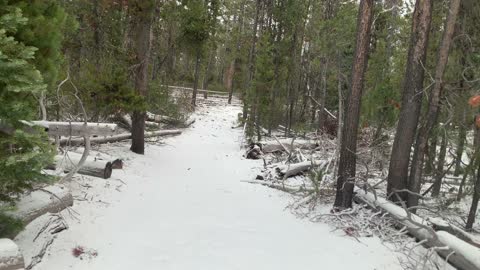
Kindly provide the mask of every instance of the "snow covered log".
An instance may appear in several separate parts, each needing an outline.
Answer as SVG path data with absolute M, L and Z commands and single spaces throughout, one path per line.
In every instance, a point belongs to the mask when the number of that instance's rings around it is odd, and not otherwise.
M 189 119 L 185 120 L 177 119 L 172 117 L 161 115 L 159 115 L 147 112 L 147 122 L 150 121 L 149 125 L 153 125 L 153 123 L 161 123 L 169 125 L 175 125 L 184 127 L 188 127 L 192 125 L 195 121 L 195 119 Z
M 292 147 L 291 141 L 293 140 L 280 140 L 277 142 L 271 141 L 273 142 L 265 142 L 261 143 L 262 145 L 262 151 L 265 153 L 281 152 L 285 151 L 285 147 L 288 151 L 291 151 L 298 148 L 301 149 L 312 149 L 316 148 L 319 144 L 306 141 L 302 140 L 294 141 L 293 146 Z
M 285 165 L 277 166 L 276 171 L 285 179 L 292 176 L 298 175 L 298 174 L 309 170 L 313 167 L 323 167 L 328 163 L 324 160 L 316 160 L 312 161 L 306 161 L 298 163 Z
M 98 144 L 111 143 L 131 139 L 131 133 L 123 133 L 125 134 L 112 135 L 114 136 L 97 137 L 91 138 L 91 144 Z M 145 132 L 145 138 L 164 136 L 173 135 L 178 135 L 183 132 L 180 130 L 161 130 L 157 131 Z M 71 138 L 73 139 L 65 138 L 60 139 L 60 144 L 63 145 L 69 144 L 70 145 L 81 145 L 84 143 L 83 138 Z
M 87 125 L 82 122 L 63 122 L 41 121 L 21 121 L 24 125 L 23 130 L 29 133 L 33 133 L 36 132 L 35 127 L 41 127 L 45 129 L 49 136 L 70 136 L 99 135 L 103 136 L 112 135 L 117 131 L 117 125 L 109 123 L 87 123 Z M 11 135 L 16 130 L 4 121 L 0 121 L 0 132 Z
M 25 265 L 23 256 L 19 248 L 12 240 L 8 239 L 0 239 L 0 270 L 11 270 L 24 269 Z
M 82 166 L 80 168 L 77 173 L 106 179 L 110 178 L 112 174 L 112 162 L 94 158 L 89 156 Z M 68 172 L 75 169 L 80 160 L 83 155 L 73 152 L 69 152 L 67 156 L 61 155 L 57 155 L 54 160 L 56 164 L 53 164 L 48 168 L 53 169 L 61 168 L 63 171 Z
M 371 192 L 366 192 L 360 189 L 356 189 L 355 199 L 366 204 L 375 209 L 378 209 L 388 214 L 406 228 L 410 234 L 420 241 L 428 248 L 433 248 L 442 257 L 447 260 L 450 264 L 458 269 L 465 270 L 469 270 L 480 269 L 480 249 L 468 243 L 445 231 L 435 232 L 428 221 L 414 214 L 409 213 L 403 208 L 383 198 L 377 197 Z
M 427 221 L 432 224 L 432 228 L 436 231 L 445 231 L 468 243 L 477 247 L 480 248 L 480 240 L 471 234 L 456 226 L 448 223 L 448 222 L 440 218 L 428 218 Z
M 7 211 L 6 214 L 12 217 L 22 220 L 26 225 L 38 217 L 48 213 L 57 213 L 73 205 L 73 197 L 69 190 L 63 186 L 57 185 L 52 186 L 49 186 L 42 189 L 36 190 L 23 197 L 17 202 L 15 210 Z
M 25 123 L 43 127 L 48 132 L 49 136 L 74 136 L 95 135 L 104 136 L 108 135 L 112 135 L 116 132 L 117 128 L 117 124 L 107 123 L 87 123 L 87 125 L 82 122 L 62 122 L 40 121 L 33 121 L 29 122 L 25 122 Z

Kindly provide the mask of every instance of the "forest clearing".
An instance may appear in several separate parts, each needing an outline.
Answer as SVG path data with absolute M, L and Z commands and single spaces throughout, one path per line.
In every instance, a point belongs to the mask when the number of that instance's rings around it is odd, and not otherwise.
M 0 0 L 0 213 L 0 270 L 121 269 L 309 269 L 315 267 L 330 269 L 480 270 L 480 41 L 480 2 L 476 0 L 145 0 Z

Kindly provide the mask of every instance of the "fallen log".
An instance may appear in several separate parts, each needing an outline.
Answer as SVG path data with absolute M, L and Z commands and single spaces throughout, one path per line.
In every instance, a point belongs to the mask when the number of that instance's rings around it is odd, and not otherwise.
M 117 142 L 131 139 L 131 133 L 120 134 L 111 136 L 101 137 L 95 137 L 91 139 L 91 144 L 100 144 Z M 164 136 L 181 134 L 183 132 L 180 130 L 161 130 L 157 131 L 145 132 L 144 138 Z M 84 142 L 82 138 L 63 138 L 59 141 L 61 145 L 66 145 L 68 144 L 73 146 L 78 145 L 82 145 Z
M 0 239 L 0 270 L 19 270 L 24 269 L 25 265 L 23 256 L 19 248 L 12 240 L 8 239 Z
M 36 190 L 23 197 L 18 201 L 14 210 L 6 211 L 5 214 L 21 220 L 26 225 L 38 217 L 48 213 L 57 213 L 73 205 L 73 196 L 67 188 L 59 185 L 52 185 L 54 186 L 49 186 L 42 189 Z
M 282 152 L 286 150 L 290 152 L 295 149 L 299 148 L 300 149 L 312 149 L 317 148 L 318 144 L 303 140 L 298 140 L 294 141 L 293 145 L 291 144 L 291 140 L 279 140 L 276 142 L 265 142 L 261 143 L 263 152 L 266 153 Z
M 289 193 L 308 192 L 314 192 L 315 190 L 316 189 L 302 186 L 292 186 L 287 184 L 268 182 L 270 181 L 254 180 L 243 180 L 242 182 L 253 184 L 257 184 L 265 186 Z
M 107 154 L 95 151 L 90 151 L 90 153 L 91 157 L 95 160 L 101 160 L 107 162 L 111 162 L 112 166 L 112 169 L 123 169 L 123 160 L 120 158 L 115 158 Z M 78 148 L 72 151 L 78 154 L 82 154 L 83 153 L 82 149 L 84 148 Z
M 84 163 L 79 169 L 77 173 L 106 179 L 110 178 L 112 174 L 113 167 L 111 162 L 89 156 Z M 82 155 L 74 152 L 70 152 L 66 155 L 57 155 L 54 159 L 55 163 L 47 168 L 55 170 L 60 167 L 63 171 L 68 172 L 75 169 L 80 160 Z
M 373 193 L 365 191 L 361 189 L 356 189 L 355 200 L 366 204 L 374 209 L 378 209 L 388 214 L 400 224 L 404 226 L 412 236 L 421 241 L 425 247 L 432 248 L 443 258 L 450 264 L 458 269 L 465 270 L 469 270 L 480 269 L 480 249 L 464 241 L 445 231 L 435 232 L 428 222 L 417 215 L 409 213 L 403 208 L 383 198 L 377 197 Z
M 432 224 L 432 228 L 436 231 L 444 231 L 449 233 L 466 242 L 479 248 L 480 248 L 480 240 L 471 234 L 456 226 L 448 223 L 448 222 L 440 218 L 428 218 L 427 221 Z
M 285 179 L 289 177 L 297 175 L 301 173 L 309 170 L 314 167 L 323 167 L 328 163 L 324 160 L 316 160 L 312 161 L 306 161 L 298 163 L 285 165 L 277 166 L 276 171 Z
M 87 123 L 87 125 L 83 122 L 62 122 L 40 121 L 33 121 L 25 123 L 43 127 L 44 127 L 47 132 L 50 136 L 70 136 L 99 135 L 103 136 L 115 134 L 118 125 L 110 123 Z

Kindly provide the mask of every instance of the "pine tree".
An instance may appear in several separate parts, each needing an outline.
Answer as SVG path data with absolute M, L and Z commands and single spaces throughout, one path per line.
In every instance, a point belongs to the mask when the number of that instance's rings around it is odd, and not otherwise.
M 10 201 L 16 195 L 33 186 L 36 182 L 49 180 L 41 171 L 52 161 L 53 151 L 45 134 L 39 130 L 24 127 L 21 120 L 32 120 L 36 118 L 37 103 L 34 95 L 38 94 L 46 89 L 41 73 L 35 66 L 35 53 L 37 49 L 18 41 L 15 37 L 21 27 L 27 25 L 28 21 L 23 15 L 19 8 L 2 1 L 0 5 L 0 105 L 0 117 L 2 129 L 0 131 L 0 184 L 0 201 Z

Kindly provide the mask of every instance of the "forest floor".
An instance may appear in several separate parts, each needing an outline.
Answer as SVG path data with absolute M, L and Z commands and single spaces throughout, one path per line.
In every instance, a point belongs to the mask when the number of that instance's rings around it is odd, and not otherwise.
M 376 237 L 350 237 L 326 224 L 298 218 L 286 208 L 292 201 L 291 195 L 259 185 L 242 182 L 254 178 L 263 165 L 262 161 L 246 160 L 243 156 L 245 152 L 241 147 L 243 141 L 241 128 L 235 128 L 240 106 L 201 106 L 195 114 L 197 122 L 181 135 L 148 143 L 145 156 L 135 155 L 129 151 L 127 142 L 100 146 L 97 150 L 125 159 L 124 170 L 115 170 L 112 178 L 107 180 L 77 176 L 69 185 L 76 199 L 73 207 L 62 213 L 70 228 L 59 234 L 40 263 L 32 269 L 39 270 L 73 270 L 142 269 L 183 270 L 202 269 L 215 270 L 244 269 L 307 269 L 318 267 L 325 269 L 390 270 L 401 269 L 396 252 Z

